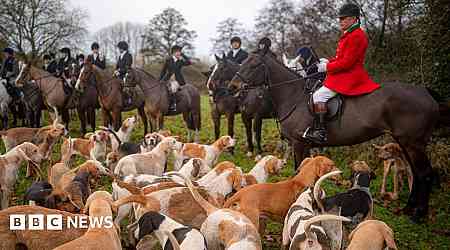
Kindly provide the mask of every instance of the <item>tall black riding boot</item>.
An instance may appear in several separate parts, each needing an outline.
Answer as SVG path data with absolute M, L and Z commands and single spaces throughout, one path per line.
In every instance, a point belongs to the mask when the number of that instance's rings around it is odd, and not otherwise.
M 315 111 L 313 126 L 311 130 L 311 127 L 307 129 L 303 137 L 317 144 L 323 144 L 327 142 L 327 135 L 326 120 L 327 108 L 326 103 L 318 103 L 314 104 L 314 113 Z

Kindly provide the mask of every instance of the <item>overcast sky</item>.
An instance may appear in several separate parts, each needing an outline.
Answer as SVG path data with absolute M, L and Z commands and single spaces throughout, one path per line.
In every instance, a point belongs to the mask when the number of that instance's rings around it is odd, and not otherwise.
M 166 0 L 70 0 L 74 6 L 80 7 L 86 9 L 90 16 L 88 23 L 88 28 L 90 32 L 94 32 L 106 26 L 119 22 L 129 21 L 147 24 L 150 19 L 156 14 L 161 13 L 164 8 L 171 7 L 177 9 L 184 16 L 188 23 L 188 28 L 196 31 L 198 36 L 195 41 L 196 53 L 197 56 L 205 56 L 209 55 L 211 45 L 210 38 L 215 35 L 216 27 L 219 22 L 229 17 L 234 17 L 244 24 L 244 28 L 252 28 L 254 24 L 254 19 L 260 9 L 261 9 L 267 4 L 268 0 Z

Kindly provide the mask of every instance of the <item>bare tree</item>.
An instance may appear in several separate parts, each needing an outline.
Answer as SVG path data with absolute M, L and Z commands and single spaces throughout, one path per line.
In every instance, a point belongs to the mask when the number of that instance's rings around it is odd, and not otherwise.
M 93 34 L 93 39 L 99 43 L 102 52 L 109 61 L 115 61 L 119 55 L 119 51 L 116 47 L 119 41 L 126 41 L 129 45 L 130 51 L 135 59 L 137 58 L 142 46 L 142 36 L 144 33 L 144 26 L 143 24 L 127 22 L 119 22 L 109 26 L 105 27 Z
M 228 18 L 220 22 L 219 22 L 216 28 L 216 36 L 210 40 L 213 42 L 212 53 L 219 53 L 226 52 L 230 47 L 230 39 L 235 36 L 239 36 L 242 40 L 244 46 L 248 45 L 248 40 L 247 36 L 248 32 L 243 28 L 243 24 L 239 22 L 236 18 Z
M 255 28 L 257 32 L 261 36 L 268 36 L 272 41 L 274 49 L 282 52 L 286 51 L 288 44 L 287 36 L 295 31 L 293 29 L 293 25 L 295 14 L 295 7 L 294 3 L 290 0 L 271 0 L 267 6 L 261 10 L 256 18 L 256 23 Z
M 145 35 L 145 50 L 148 55 L 155 59 L 162 59 L 168 55 L 172 46 L 177 45 L 184 47 L 184 53 L 193 54 L 193 41 L 197 36 L 195 31 L 187 29 L 187 22 L 180 12 L 173 8 L 166 8 L 162 12 L 151 19 L 147 27 Z
M 75 47 L 87 32 L 85 28 L 85 22 L 87 15 L 84 10 L 76 8 L 68 9 L 69 4 L 69 0 L 0 0 L 0 38 L 6 41 L 8 45 L 17 49 L 20 53 L 27 54 L 33 59 L 38 57 L 62 44 L 69 44 Z

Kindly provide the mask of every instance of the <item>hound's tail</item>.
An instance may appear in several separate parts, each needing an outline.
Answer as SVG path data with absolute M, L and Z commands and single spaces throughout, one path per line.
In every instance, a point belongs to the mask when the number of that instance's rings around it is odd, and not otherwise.
M 319 192 L 321 183 L 326 179 L 331 176 L 337 175 L 342 173 L 342 171 L 334 171 L 324 175 L 318 179 L 314 186 L 313 192 L 315 201 L 316 201 L 319 208 L 320 208 L 323 214 L 324 210 L 324 207 L 322 203 L 322 199 L 319 196 Z
M 181 250 L 181 248 L 178 242 L 175 237 L 171 232 L 167 231 L 163 231 L 164 234 L 166 234 L 169 240 L 172 245 L 173 250 Z
M 206 211 L 208 215 L 214 212 L 218 209 L 207 201 L 207 200 L 202 197 L 192 183 L 190 179 L 183 175 L 177 172 L 168 172 L 170 173 L 166 173 L 166 175 L 171 176 L 175 175 L 180 177 L 184 179 L 185 183 L 189 189 L 195 201 Z

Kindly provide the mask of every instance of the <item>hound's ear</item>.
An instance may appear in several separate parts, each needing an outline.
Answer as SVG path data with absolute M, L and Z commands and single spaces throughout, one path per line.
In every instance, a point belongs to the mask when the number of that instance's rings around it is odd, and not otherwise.
M 304 166 L 308 164 L 312 161 L 313 158 L 307 157 L 309 158 L 305 158 L 300 164 L 298 168 L 299 170 Z
M 273 174 L 277 174 L 277 169 L 278 159 L 274 157 L 272 157 L 266 162 L 265 169 L 267 173 L 273 175 Z
M 237 170 L 233 170 L 231 175 L 232 179 L 232 184 L 233 188 L 235 191 L 239 191 L 242 187 L 242 177 L 241 173 Z
M 216 54 L 214 54 L 215 58 L 218 63 L 222 61 L 222 59 Z
M 193 159 L 192 166 L 193 164 L 193 168 L 191 174 L 192 177 L 198 177 L 198 176 L 200 172 L 201 164 L 200 159 Z
M 397 247 L 394 238 L 392 230 L 389 228 L 385 228 L 382 233 L 385 241 L 386 243 L 387 248 L 390 249 L 397 250 Z

